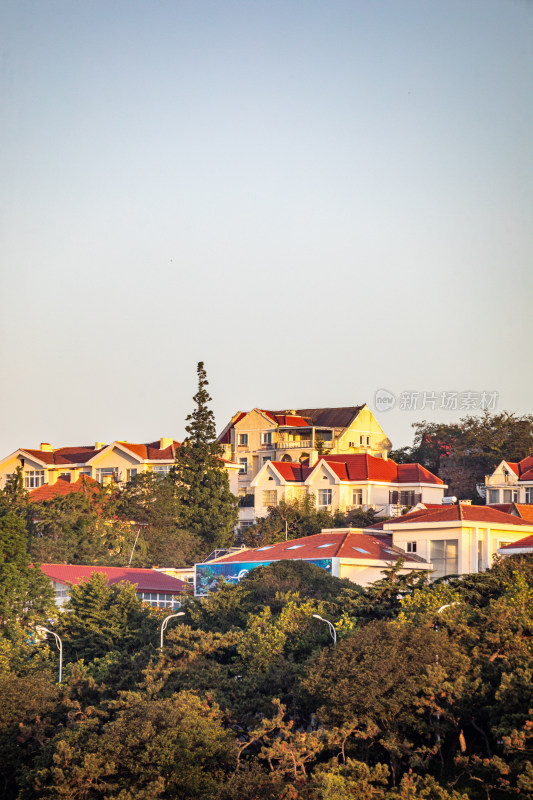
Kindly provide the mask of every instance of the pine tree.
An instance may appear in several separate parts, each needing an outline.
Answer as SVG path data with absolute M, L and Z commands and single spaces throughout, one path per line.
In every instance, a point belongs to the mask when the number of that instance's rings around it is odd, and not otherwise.
M 203 362 L 199 362 L 197 367 L 198 390 L 193 399 L 196 405 L 194 410 L 186 419 L 186 438 L 176 452 L 176 462 L 172 474 L 176 487 L 178 502 L 179 527 L 197 536 L 204 546 L 205 556 L 214 547 L 230 546 L 234 540 L 234 529 L 238 520 L 237 500 L 230 491 L 228 475 L 224 467 L 221 447 L 217 441 L 214 415 L 208 404 L 212 400 L 206 388 L 208 384 Z

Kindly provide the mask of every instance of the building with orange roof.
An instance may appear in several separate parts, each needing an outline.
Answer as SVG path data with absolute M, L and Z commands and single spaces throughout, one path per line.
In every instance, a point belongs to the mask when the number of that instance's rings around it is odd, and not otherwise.
M 407 554 L 394 545 L 390 534 L 367 533 L 365 529 L 346 528 L 342 529 L 324 529 L 318 534 L 255 548 L 244 548 L 237 552 L 195 565 L 195 592 L 197 596 L 204 596 L 218 587 L 220 578 L 236 585 L 252 569 L 282 560 L 302 560 L 320 567 L 335 577 L 346 578 L 363 587 L 383 577 L 382 571 L 403 557 L 405 563 L 400 571 L 406 573 L 415 570 L 432 570 L 432 565 L 416 554 Z
M 108 586 L 123 583 L 135 584 L 137 594 L 142 601 L 152 606 L 164 608 L 173 608 L 179 606 L 184 596 L 192 592 L 191 586 L 185 582 L 156 569 L 151 569 L 86 565 L 54 564 L 40 564 L 40 570 L 50 578 L 56 594 L 56 604 L 60 607 L 67 603 L 70 596 L 70 587 L 88 581 L 94 573 L 105 575 Z
M 264 465 L 269 461 L 291 464 L 305 463 L 313 468 L 321 454 L 342 455 L 367 454 L 375 456 L 386 456 L 391 448 L 391 442 L 366 404 L 354 406 L 333 408 L 289 409 L 278 411 L 256 408 L 248 412 L 239 411 L 235 414 L 219 436 L 226 458 L 240 465 L 238 480 L 238 494 L 241 503 L 240 518 L 241 527 L 253 524 L 257 515 L 250 504 L 250 495 L 254 495 L 252 483 Z
M 168 473 L 175 461 L 175 455 L 179 442 L 170 438 L 162 438 L 153 442 L 141 444 L 117 440 L 109 444 L 100 442 L 87 446 L 53 448 L 49 443 L 42 443 L 38 449 L 28 448 L 21 448 L 0 461 L 0 488 L 4 488 L 16 473 L 18 467 L 22 468 L 25 489 L 33 490 L 45 487 L 57 487 L 57 493 L 65 493 L 65 484 L 76 485 L 80 478 L 87 477 L 101 484 L 127 482 L 141 472 L 151 472 L 162 477 Z M 231 491 L 237 495 L 237 481 L 238 465 L 225 462 L 225 467 L 229 475 Z
M 394 545 L 409 554 L 415 554 L 432 563 L 435 577 L 443 577 L 447 575 L 476 573 L 488 569 L 499 549 L 514 543 L 533 533 L 533 522 L 497 510 L 488 506 L 476 506 L 464 503 L 425 510 L 421 509 L 377 524 L 365 530 L 391 534 Z
M 485 477 L 486 500 L 487 505 L 510 504 L 522 504 L 533 505 L 533 454 L 518 462 L 503 461 L 498 465 L 492 474 Z
M 307 462 L 296 462 L 266 461 L 250 484 L 249 495 L 253 494 L 253 502 L 247 510 L 253 512 L 254 518 L 265 517 L 270 507 L 278 505 L 281 500 L 290 501 L 312 497 L 317 508 L 322 510 L 347 512 L 359 508 L 364 510 L 373 509 L 379 515 L 392 516 L 400 514 L 405 507 L 410 507 L 422 502 L 440 505 L 447 487 L 442 480 L 418 464 L 399 464 L 388 458 L 386 452 L 380 458 L 367 453 L 319 456 L 313 467 Z

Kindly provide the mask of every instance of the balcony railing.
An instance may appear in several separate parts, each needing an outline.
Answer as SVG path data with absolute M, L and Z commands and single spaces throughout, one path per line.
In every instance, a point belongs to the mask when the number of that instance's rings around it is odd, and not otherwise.
M 308 439 L 303 440 L 278 441 L 276 445 L 277 449 L 293 449 L 312 448 L 312 440 Z

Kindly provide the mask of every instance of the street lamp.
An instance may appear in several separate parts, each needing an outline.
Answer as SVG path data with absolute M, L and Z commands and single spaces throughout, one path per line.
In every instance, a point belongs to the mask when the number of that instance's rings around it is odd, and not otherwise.
M 160 650 L 163 651 L 163 634 L 167 627 L 169 620 L 173 618 L 185 615 L 185 612 L 178 612 L 169 615 L 163 619 L 161 626 L 160 633 Z
M 312 616 L 324 622 L 329 626 L 329 630 L 331 635 L 333 639 L 334 646 L 336 646 L 337 637 L 335 628 L 333 624 L 329 621 L 323 618 L 317 614 L 313 614 Z
M 62 670 L 63 652 L 62 641 L 58 634 L 52 631 L 41 625 L 37 625 L 36 629 L 38 632 L 50 634 L 54 636 L 56 641 L 56 645 L 59 651 L 59 683 L 63 682 L 62 681 Z

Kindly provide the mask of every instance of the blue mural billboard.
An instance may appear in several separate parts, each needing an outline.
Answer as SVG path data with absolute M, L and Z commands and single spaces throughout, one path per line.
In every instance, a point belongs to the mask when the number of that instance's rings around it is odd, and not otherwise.
M 200 564 L 195 565 L 196 572 L 195 591 L 195 596 L 206 596 L 209 592 L 217 590 L 221 577 L 225 581 L 234 584 L 238 583 L 254 568 L 260 566 L 265 566 L 275 562 L 271 561 L 258 561 L 250 562 L 240 561 L 238 562 L 228 562 Z M 332 574 L 332 558 L 327 559 L 302 559 L 309 563 L 314 564 Z

